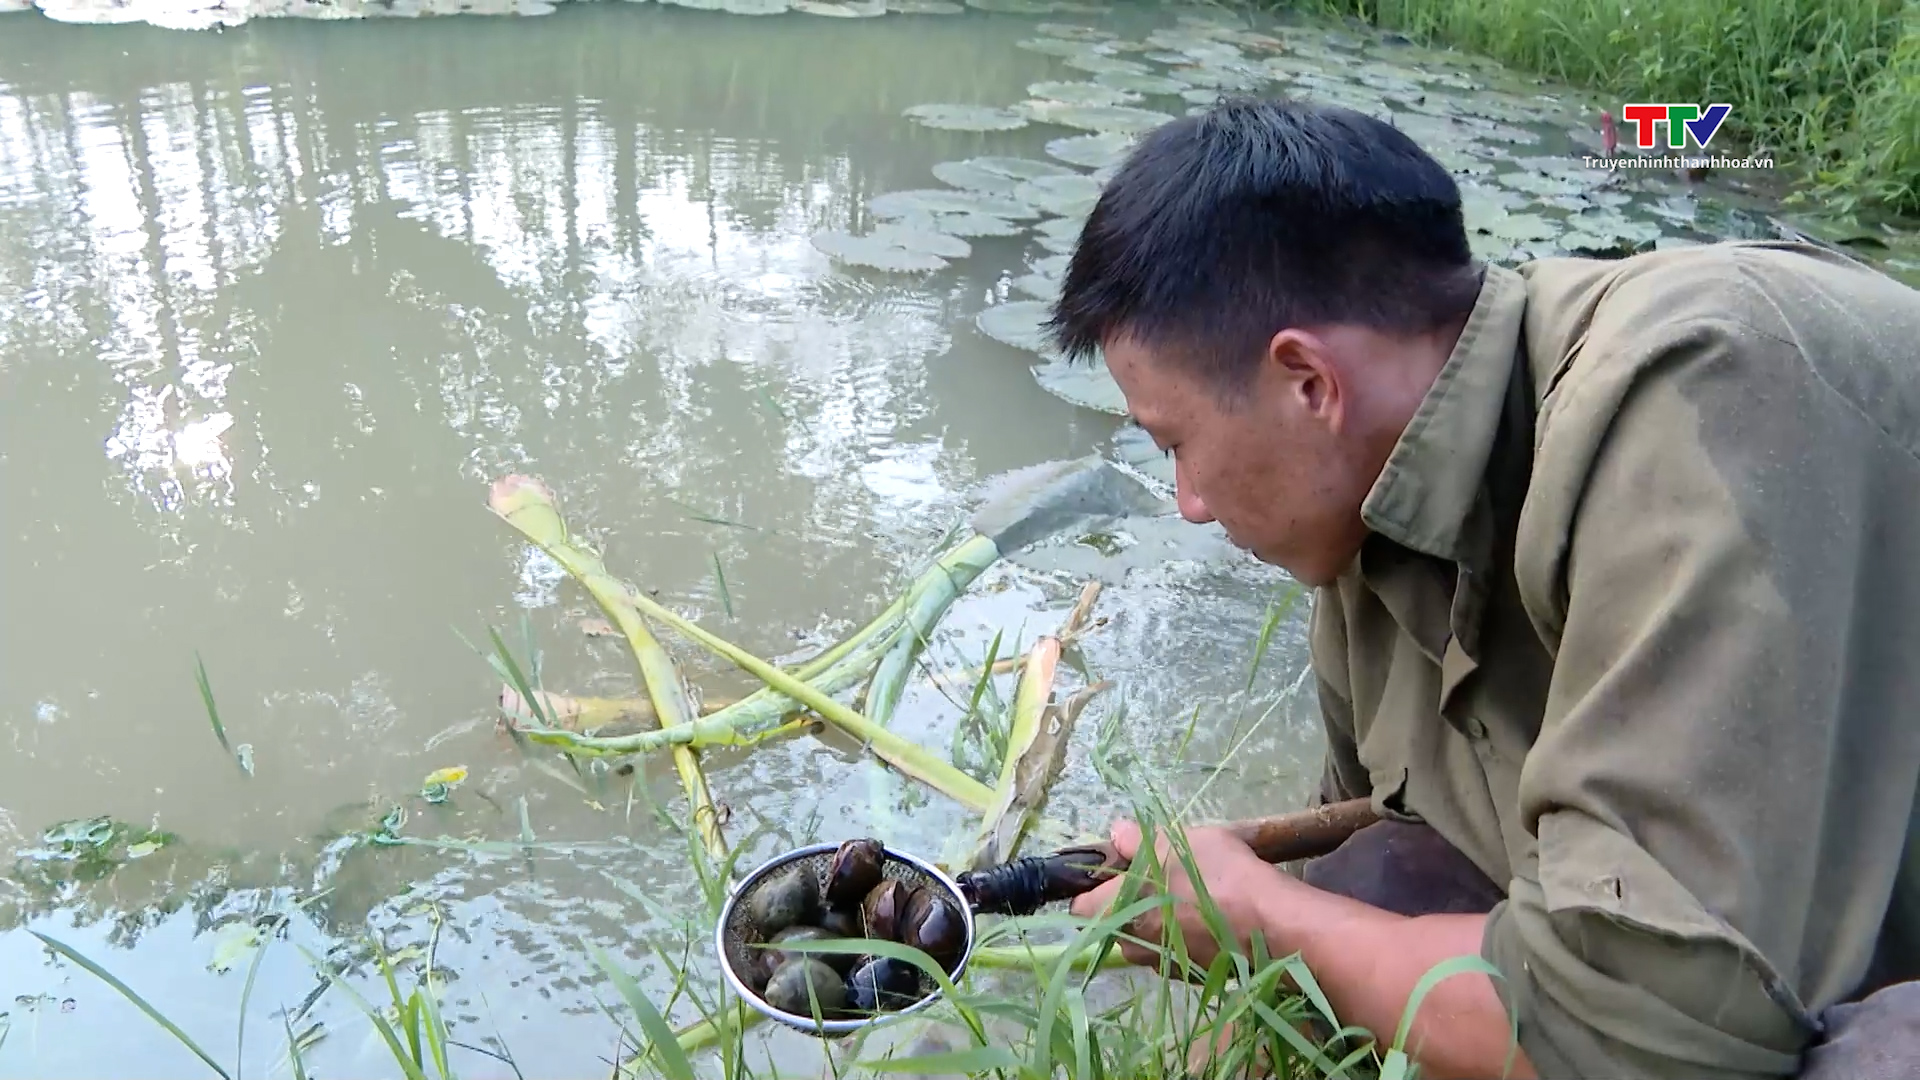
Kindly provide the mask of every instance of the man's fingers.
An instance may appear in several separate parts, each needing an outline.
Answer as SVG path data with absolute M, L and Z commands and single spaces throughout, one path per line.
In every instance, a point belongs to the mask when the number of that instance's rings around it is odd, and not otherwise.
M 1110 840 L 1119 855 L 1130 861 L 1135 857 L 1141 838 L 1141 832 L 1137 824 L 1131 821 L 1115 821 L 1110 830 Z
M 1070 905 L 1069 912 L 1076 917 L 1088 919 L 1096 919 L 1103 915 L 1115 897 L 1123 880 L 1119 878 L 1115 878 L 1075 898 Z

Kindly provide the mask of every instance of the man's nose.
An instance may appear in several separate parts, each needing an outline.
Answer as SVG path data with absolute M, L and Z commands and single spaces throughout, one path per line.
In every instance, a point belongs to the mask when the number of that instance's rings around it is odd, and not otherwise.
M 1183 481 L 1176 475 L 1176 501 L 1179 511 L 1184 519 L 1193 524 L 1204 524 L 1212 522 L 1214 518 L 1208 511 L 1204 501 Z

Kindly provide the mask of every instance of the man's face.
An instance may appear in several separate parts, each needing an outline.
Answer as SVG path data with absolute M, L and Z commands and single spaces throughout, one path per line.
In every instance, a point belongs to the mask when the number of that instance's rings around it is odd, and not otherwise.
M 1129 338 L 1111 340 L 1103 350 L 1110 372 L 1124 394 L 1134 420 L 1174 459 L 1178 508 L 1194 524 L 1217 520 L 1234 544 L 1310 586 L 1327 585 L 1350 565 L 1366 532 L 1358 511 L 1380 467 L 1376 460 L 1370 469 L 1346 422 L 1347 402 L 1339 372 L 1323 341 L 1289 332 L 1278 337 L 1242 396 L 1227 401 L 1204 377 Z

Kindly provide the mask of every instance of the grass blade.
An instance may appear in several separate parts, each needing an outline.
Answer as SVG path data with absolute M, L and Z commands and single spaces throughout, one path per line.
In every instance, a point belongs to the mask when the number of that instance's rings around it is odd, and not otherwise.
M 46 946 L 105 982 L 171 1034 L 212 1069 L 222 1080 L 232 1080 L 230 1074 L 186 1033 L 142 997 L 117 978 L 71 947 L 36 931 L 28 930 Z
M 587 948 L 594 961 L 608 977 L 635 1015 L 651 1046 L 651 1052 L 658 1060 L 668 1080 L 694 1080 L 695 1075 L 685 1050 L 667 1022 L 646 998 L 632 978 L 619 968 L 602 949 L 589 943 Z
M 712 564 L 714 570 L 718 595 L 722 603 L 726 615 L 729 620 L 734 619 L 734 610 L 731 602 L 730 595 L 723 569 L 720 561 L 717 552 L 710 552 Z

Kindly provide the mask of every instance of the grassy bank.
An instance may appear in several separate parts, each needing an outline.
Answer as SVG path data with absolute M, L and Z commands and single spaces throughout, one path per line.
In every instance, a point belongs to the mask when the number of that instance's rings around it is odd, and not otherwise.
M 1804 192 L 1839 213 L 1872 207 L 1907 214 L 1920 213 L 1920 0 L 1596 0 L 1278 0 L 1276 6 L 1350 15 L 1425 43 L 1452 45 L 1492 56 L 1506 64 L 1611 95 L 1621 101 L 1725 102 L 1732 105 L 1726 132 L 1737 143 L 1768 152 L 1802 180 Z

